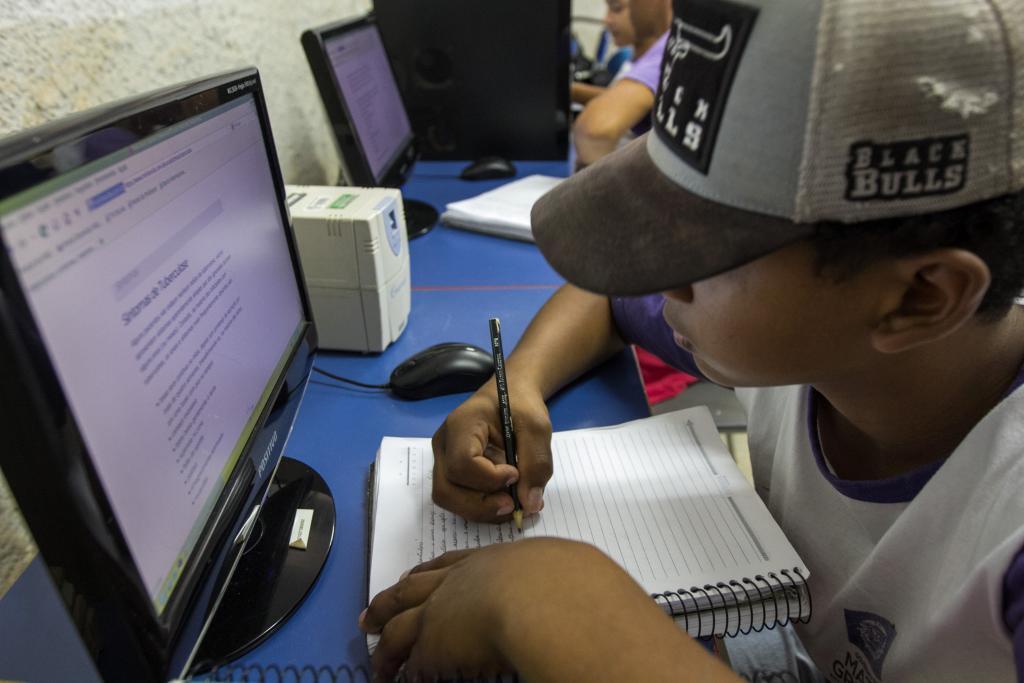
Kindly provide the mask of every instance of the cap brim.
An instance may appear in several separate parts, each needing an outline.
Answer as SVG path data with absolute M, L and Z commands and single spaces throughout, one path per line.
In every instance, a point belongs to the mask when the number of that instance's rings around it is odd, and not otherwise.
M 699 197 L 669 180 L 648 156 L 645 134 L 558 185 L 535 203 L 531 216 L 534 240 L 551 266 L 571 283 L 599 294 L 637 295 L 674 289 L 729 270 L 812 234 L 813 225 L 795 223 L 787 219 L 738 209 Z

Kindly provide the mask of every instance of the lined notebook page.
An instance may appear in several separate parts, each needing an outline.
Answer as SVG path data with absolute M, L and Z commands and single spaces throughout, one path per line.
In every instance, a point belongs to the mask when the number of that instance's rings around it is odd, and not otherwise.
M 553 536 L 590 542 L 605 551 L 650 593 L 679 590 L 797 568 L 806 576 L 807 570 L 723 445 L 706 408 L 700 407 L 638 420 L 613 427 L 554 433 L 552 444 L 555 472 L 545 491 L 545 506 L 540 514 L 525 518 L 523 534 L 514 533 L 510 523 L 500 525 L 471 523 L 434 505 L 431 500 L 432 455 L 430 439 L 384 438 L 376 466 L 370 585 L 371 596 L 396 582 L 406 569 L 450 550 L 481 546 L 537 536 Z

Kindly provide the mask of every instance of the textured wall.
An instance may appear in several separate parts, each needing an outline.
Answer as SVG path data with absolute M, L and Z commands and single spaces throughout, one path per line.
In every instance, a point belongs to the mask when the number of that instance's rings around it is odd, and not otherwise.
M 105 102 L 223 70 L 252 65 L 260 68 L 285 181 L 318 184 L 336 177 L 338 163 L 317 92 L 298 39 L 304 29 L 368 10 L 369 0 L 136 0 L 0 0 L 0 136 Z M 34 548 L 4 482 L 0 479 L 0 596 L 35 553 Z
M 279 0 L 0 0 L 0 135 L 108 101 L 223 70 L 255 64 L 261 71 L 283 172 L 287 181 L 319 183 L 334 175 L 337 163 L 321 106 L 298 39 L 303 29 L 368 10 L 369 0 L 305 0 L 296 3 Z
M 584 49 L 584 53 L 589 57 L 593 58 L 602 28 L 601 25 L 588 21 L 583 21 L 579 19 L 600 19 L 604 16 L 606 9 L 606 0 L 572 0 L 572 14 L 574 18 L 573 30 Z

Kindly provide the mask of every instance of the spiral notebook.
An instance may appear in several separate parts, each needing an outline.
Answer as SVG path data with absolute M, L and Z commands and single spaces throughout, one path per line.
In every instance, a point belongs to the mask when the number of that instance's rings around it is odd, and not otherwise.
M 551 437 L 555 472 L 545 491 L 545 508 L 538 514 L 525 518 L 523 533 L 514 532 L 510 523 L 498 525 L 472 523 L 434 505 L 431 500 L 432 456 L 430 438 L 383 438 L 374 467 L 369 592 L 371 596 L 395 583 L 406 569 L 450 550 L 510 542 L 537 536 L 554 536 L 593 543 L 624 568 L 683 629 L 695 637 L 730 636 L 811 617 L 807 569 L 723 444 L 707 408 L 699 407 L 632 421 L 617 426 L 557 432 Z

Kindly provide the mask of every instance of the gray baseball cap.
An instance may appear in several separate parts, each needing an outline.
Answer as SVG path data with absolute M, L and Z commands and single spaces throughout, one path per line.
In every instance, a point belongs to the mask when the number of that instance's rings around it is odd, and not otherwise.
M 664 55 L 650 132 L 563 182 L 536 203 L 532 215 L 534 238 L 545 257 L 568 281 L 595 292 L 629 295 L 668 290 L 724 272 L 812 234 L 817 221 L 849 223 L 940 211 L 1015 192 L 1024 187 L 1024 137 L 1014 131 L 1024 131 L 1024 1 L 1015 0 L 674 0 L 674 16 Z

